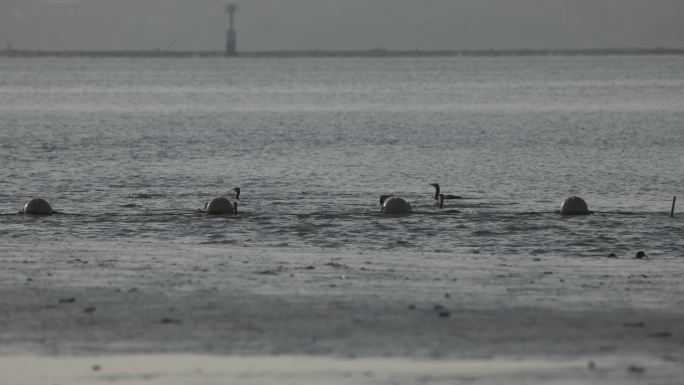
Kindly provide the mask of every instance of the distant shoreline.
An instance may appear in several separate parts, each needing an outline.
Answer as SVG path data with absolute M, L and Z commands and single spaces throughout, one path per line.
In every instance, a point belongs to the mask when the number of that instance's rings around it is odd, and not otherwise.
M 535 49 L 485 50 L 388 50 L 384 49 L 339 51 L 327 50 L 281 51 L 246 51 L 230 56 L 221 51 L 169 51 L 161 50 L 139 51 L 117 51 L 113 50 L 93 51 L 89 50 L 57 51 L 13 49 L 0 50 L 0 57 L 132 57 L 150 58 L 203 57 L 252 58 L 261 58 L 336 57 L 474 57 L 523 56 L 594 56 L 635 55 L 684 55 L 684 48 L 650 48 L 646 49 L 632 48 L 582 49 Z

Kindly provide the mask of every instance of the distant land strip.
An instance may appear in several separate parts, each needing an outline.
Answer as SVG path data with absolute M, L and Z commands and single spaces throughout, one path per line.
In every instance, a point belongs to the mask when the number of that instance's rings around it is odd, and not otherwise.
M 362 50 L 322 50 L 278 51 L 247 51 L 228 56 L 224 51 L 192 51 L 146 50 L 133 51 L 121 50 L 104 50 L 100 51 L 82 50 L 68 50 L 58 51 L 14 49 L 8 48 L 0 51 L 0 57 L 144 57 L 243 57 L 247 58 L 268 57 L 278 58 L 315 57 L 447 57 L 470 56 L 478 57 L 515 56 L 599 56 L 622 55 L 684 55 L 684 48 L 617 48 L 595 49 L 521 49 L 499 50 L 495 49 L 481 50 L 395 50 L 382 49 Z

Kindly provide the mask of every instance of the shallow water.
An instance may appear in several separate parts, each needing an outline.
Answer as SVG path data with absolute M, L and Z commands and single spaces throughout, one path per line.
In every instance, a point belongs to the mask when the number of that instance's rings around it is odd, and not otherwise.
M 42 196 L 63 214 L 47 218 L 0 215 L 0 239 L 49 240 L 112 240 L 128 239 L 186 243 L 311 248 L 390 249 L 399 252 L 432 251 L 481 254 L 602 256 L 612 252 L 630 256 L 642 249 L 651 255 L 684 256 L 683 216 L 668 218 L 673 195 L 682 195 L 684 163 L 684 57 L 678 56 L 415 58 L 196 58 L 176 59 L 0 58 L 0 214 L 14 214 L 29 197 Z M 208 198 L 229 193 L 234 186 L 242 187 L 240 217 L 207 217 L 194 213 Z M 379 194 L 400 194 L 413 202 L 417 214 L 390 218 L 377 214 Z M 565 219 L 554 214 L 562 198 L 574 194 L 584 197 L 595 215 Z M 445 210 L 434 207 L 432 182 L 440 182 L 445 193 L 462 195 L 467 199 L 447 201 Z

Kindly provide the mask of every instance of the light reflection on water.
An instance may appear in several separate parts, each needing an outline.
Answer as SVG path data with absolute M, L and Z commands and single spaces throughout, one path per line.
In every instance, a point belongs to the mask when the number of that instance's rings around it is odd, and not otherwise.
M 684 256 L 681 217 L 668 218 L 672 195 L 681 195 L 684 166 L 684 57 L 662 57 L 303 59 L 3 59 L 0 63 L 0 213 L 13 213 L 31 196 L 45 196 L 57 210 L 70 214 L 44 218 L 1 215 L 0 239 L 125 239 L 256 246 L 308 247 L 528 255 L 632 255 L 641 248 L 653 255 Z M 242 187 L 241 216 L 212 218 L 193 213 L 210 197 L 227 193 L 235 186 Z M 377 199 L 383 193 L 396 193 L 411 200 L 419 213 L 402 218 L 377 215 Z M 562 198 L 573 193 L 584 197 L 596 215 L 565 219 L 554 214 Z M 433 207 L 431 182 L 440 182 L 445 193 L 462 195 L 469 199 L 448 202 L 445 211 Z

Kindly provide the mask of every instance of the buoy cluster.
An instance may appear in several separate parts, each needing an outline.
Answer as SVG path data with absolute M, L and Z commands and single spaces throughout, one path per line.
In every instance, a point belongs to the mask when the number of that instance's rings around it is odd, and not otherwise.
M 232 189 L 235 193 L 235 197 L 234 201 L 222 196 L 213 198 L 205 204 L 203 208 L 197 211 L 209 215 L 223 215 L 230 214 L 237 215 L 238 211 L 238 203 L 240 195 L 240 188 L 236 188 Z M 412 206 L 410 202 L 401 197 L 393 195 L 380 195 L 380 212 L 384 214 L 407 214 L 412 212 Z M 587 203 L 582 198 L 575 196 L 571 196 L 562 201 L 558 213 L 565 216 L 570 215 L 587 215 L 591 213 L 588 209 Z M 23 207 L 20 213 L 30 215 L 45 216 L 54 214 L 55 212 L 47 201 L 41 198 L 31 198 Z M 443 207 L 444 199 L 463 199 L 459 196 L 440 194 L 439 184 L 431 184 L 436 190 L 435 199 L 439 208 Z
M 408 201 L 400 197 L 392 195 L 380 195 L 380 212 L 386 214 L 407 214 L 412 212 L 412 206 Z M 582 198 L 575 196 L 570 196 L 562 201 L 558 213 L 563 216 L 578 215 L 586 215 L 591 214 L 586 203 Z M 435 206 L 443 209 L 445 199 L 451 200 L 454 199 L 464 199 L 462 196 L 442 193 L 439 183 L 431 183 L 430 185 L 435 189 L 434 198 Z

